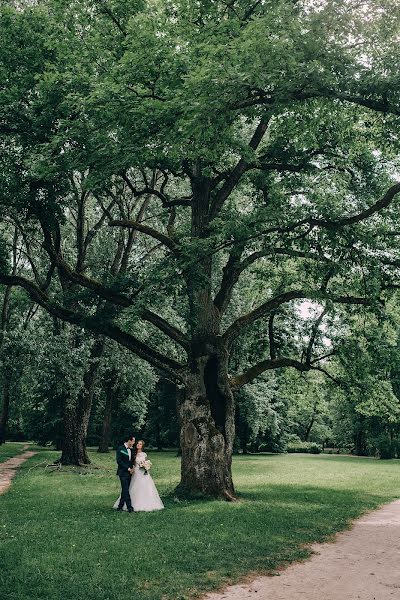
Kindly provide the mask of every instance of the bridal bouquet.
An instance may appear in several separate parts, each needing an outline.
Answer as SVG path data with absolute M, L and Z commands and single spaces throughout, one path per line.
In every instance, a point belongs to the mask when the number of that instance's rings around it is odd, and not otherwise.
M 144 474 L 148 474 L 148 472 L 150 469 L 152 465 L 151 461 L 149 460 L 144 460 L 139 464 L 139 468 L 141 468 L 144 470 Z

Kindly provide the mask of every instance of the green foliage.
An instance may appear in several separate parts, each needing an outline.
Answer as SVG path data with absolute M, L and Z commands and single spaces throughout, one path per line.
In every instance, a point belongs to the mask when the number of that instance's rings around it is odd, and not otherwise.
M 332 438 L 332 418 L 328 394 L 329 389 L 324 375 L 320 373 L 312 373 L 303 378 L 299 378 L 297 374 L 287 372 L 282 378 L 282 393 L 286 399 L 289 407 L 287 416 L 288 420 L 288 430 L 305 442 L 311 441 L 320 444 L 325 443 Z
M 236 396 L 237 416 L 237 433 L 243 450 L 246 450 L 248 445 L 254 450 L 259 449 L 266 449 L 277 452 L 280 446 L 279 441 L 282 435 L 284 411 L 284 405 L 280 401 L 277 392 L 277 383 L 273 373 L 269 376 L 265 376 L 257 382 L 250 384 L 238 392 Z
M 390 459 L 394 458 L 399 457 L 399 444 L 398 440 L 392 439 L 389 437 L 387 433 L 382 433 L 376 437 L 371 437 L 370 442 L 370 446 L 373 451 L 377 451 L 380 459 Z
M 22 315 L 22 306 L 14 308 L 15 328 L 11 327 L 4 338 L 0 366 L 0 376 L 3 381 L 7 377 L 11 382 L 11 409 L 9 427 L 9 437 L 31 439 L 44 444 L 54 442 L 59 448 L 63 433 L 63 411 L 66 404 L 74 405 L 82 388 L 84 374 L 88 368 L 90 347 L 93 342 L 92 338 L 68 326 L 60 328 L 45 315 L 39 316 L 24 329 L 17 324 Z M 150 395 L 156 377 L 151 367 L 124 349 L 110 343 L 103 358 L 94 394 L 94 407 L 89 429 L 89 439 L 93 444 L 99 441 L 105 402 L 102 376 L 114 368 L 117 374 L 114 419 L 111 442 L 115 443 L 130 427 L 139 430 L 143 427 Z
M 357 453 L 386 454 L 396 455 L 396 446 L 399 434 L 399 413 L 400 401 L 398 384 L 399 370 L 397 345 L 398 347 L 399 324 L 397 303 L 389 302 L 384 315 L 380 310 L 377 315 L 365 315 L 362 320 L 356 315 L 348 321 L 348 333 L 342 341 L 338 361 L 338 374 L 344 381 L 342 388 L 332 387 L 328 393 L 331 403 L 333 426 L 333 436 L 339 445 L 355 449 Z
M 151 446 L 161 450 L 165 448 L 179 448 L 180 444 L 180 429 L 179 422 L 176 415 L 177 411 L 177 403 L 183 391 L 178 389 L 174 383 L 161 377 L 156 385 L 154 390 L 150 395 L 144 428 L 141 434 L 145 441 L 147 446 Z

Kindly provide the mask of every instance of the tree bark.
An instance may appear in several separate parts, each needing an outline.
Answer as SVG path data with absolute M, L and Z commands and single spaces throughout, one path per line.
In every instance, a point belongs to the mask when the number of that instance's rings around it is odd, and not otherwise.
M 87 429 L 84 422 L 80 416 L 81 412 L 75 403 L 71 405 L 67 400 L 64 409 L 64 435 L 62 445 L 62 454 L 59 462 L 64 465 L 74 465 L 78 466 L 90 464 L 90 460 L 87 453 L 86 446 L 86 439 Z
M 90 464 L 90 460 L 86 448 L 86 438 L 97 374 L 101 358 L 104 348 L 104 342 L 103 338 L 98 338 L 92 347 L 90 355 L 90 364 L 84 376 L 82 388 L 76 400 L 66 399 L 64 406 L 64 433 L 60 463 L 64 465 L 77 465 L 77 466 Z
M 228 350 L 220 334 L 221 314 L 213 300 L 212 287 L 212 257 L 206 254 L 188 268 L 184 274 L 186 281 L 189 303 L 191 331 L 191 343 L 189 351 L 189 367 L 186 375 L 185 396 L 180 406 L 182 460 L 181 465 L 181 481 L 177 489 L 178 493 L 194 497 L 201 496 L 234 500 L 234 489 L 231 469 L 235 427 L 234 401 L 228 375 Z M 203 239 L 209 236 L 211 182 L 202 175 L 200 162 L 194 168 L 192 183 L 193 197 L 191 223 L 192 239 Z
M 231 466 L 235 427 L 234 416 L 234 400 L 228 381 L 226 356 L 217 353 L 197 358 L 196 366 L 188 376 L 184 400 L 180 406 L 182 462 L 181 471 L 181 482 L 177 491 L 189 496 L 205 496 L 233 500 L 235 495 L 232 477 Z

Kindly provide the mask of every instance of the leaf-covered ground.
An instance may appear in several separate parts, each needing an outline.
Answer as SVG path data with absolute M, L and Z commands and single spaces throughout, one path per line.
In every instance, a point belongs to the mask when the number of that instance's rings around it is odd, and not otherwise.
M 237 579 L 251 571 L 270 572 L 286 562 L 308 556 L 304 544 L 324 538 L 343 528 L 362 512 L 399 496 L 400 462 L 324 455 L 272 455 L 236 457 L 234 461 L 234 476 L 241 502 L 231 504 L 217 501 L 175 502 L 171 492 L 179 477 L 179 459 L 172 453 L 152 454 L 153 474 L 166 505 L 165 511 L 151 514 L 116 513 L 111 508 L 119 492 L 113 455 L 91 454 L 95 469 L 66 469 L 61 472 L 44 471 L 43 460 L 54 460 L 57 454 L 43 450 L 23 465 L 9 492 L 0 498 L 0 586 L 2 600 L 81 600 L 119 600 L 125 597 L 137 597 L 143 600 L 183 600 Z

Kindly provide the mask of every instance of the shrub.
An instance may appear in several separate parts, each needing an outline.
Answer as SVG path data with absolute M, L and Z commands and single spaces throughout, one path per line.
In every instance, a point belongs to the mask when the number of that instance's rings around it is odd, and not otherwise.
M 297 442 L 292 442 L 288 444 L 286 449 L 288 453 L 303 453 L 318 454 L 322 452 L 322 447 L 318 444 L 314 442 L 304 442 L 301 441 Z

